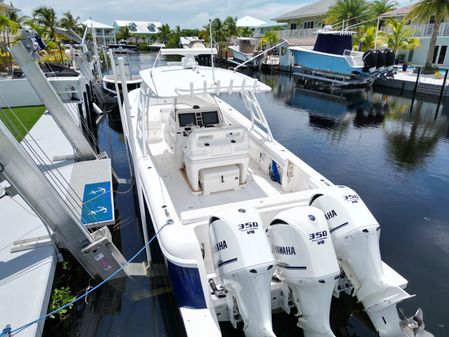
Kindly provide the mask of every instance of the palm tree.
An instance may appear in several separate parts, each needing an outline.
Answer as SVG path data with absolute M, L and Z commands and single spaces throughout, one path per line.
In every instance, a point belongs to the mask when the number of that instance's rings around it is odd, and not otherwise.
M 224 29 L 223 22 L 218 18 L 214 18 L 212 21 L 211 26 L 212 24 L 212 35 L 215 42 L 221 42 L 226 40 L 226 37 Z
M 366 28 L 365 28 L 360 36 L 358 41 L 362 51 L 365 51 L 369 49 L 374 49 L 374 48 L 376 44 L 376 27 L 374 26 L 370 26 Z M 382 36 L 379 32 L 377 35 L 377 39 L 378 45 L 380 40 L 382 40 Z
M 32 13 L 33 17 L 37 24 L 44 28 L 45 33 L 46 31 L 47 38 L 51 39 L 56 40 L 56 32 L 55 28 L 57 27 L 58 20 L 54 9 L 46 6 L 42 6 L 35 9 Z
M 259 43 L 260 46 L 268 45 L 270 47 L 275 45 L 280 39 L 279 35 L 274 31 L 271 30 L 266 32 L 262 38 Z
M 407 21 L 404 19 L 400 21 L 390 18 L 387 22 L 387 27 L 389 28 L 389 32 L 387 35 L 387 43 L 389 48 L 393 49 L 396 54 L 400 50 L 410 50 L 419 47 L 420 43 L 419 39 L 412 37 L 413 31 L 409 28 L 405 27 Z
M 10 43 L 10 33 L 15 34 L 17 33 L 19 28 L 19 24 L 16 22 L 12 20 L 7 16 L 3 15 L 0 15 L 0 30 L 2 31 L 3 35 L 3 41 L 4 47 L 9 47 Z M 9 64 L 9 70 L 12 74 L 12 59 L 10 54 L 8 52 Z
M 395 0 L 375 0 L 370 3 L 371 11 L 373 14 L 373 16 L 377 18 L 378 16 L 396 9 L 399 3 Z
M 338 0 L 336 4 L 328 9 L 328 14 L 326 20 L 327 23 L 333 25 L 339 25 L 344 24 L 345 27 L 351 26 L 370 19 L 372 15 L 370 11 L 370 5 L 367 0 Z
M 230 16 L 228 16 L 223 22 L 223 29 L 227 38 L 232 37 L 230 36 L 235 36 L 238 34 L 238 30 L 236 24 L 237 18 L 234 18 Z
M 162 43 L 166 44 L 172 32 L 169 25 L 167 24 L 163 24 L 159 29 L 159 31 L 158 36 Z
M 425 68 L 432 68 L 432 66 L 437 37 L 439 30 L 440 26 L 449 15 L 449 0 L 420 0 L 413 8 L 407 17 L 407 19 L 412 19 L 423 22 L 429 22 L 430 17 L 434 17 L 434 21 L 433 28 L 426 60 Z
M 54 9 L 46 6 L 42 6 L 37 8 L 32 12 L 34 20 L 37 24 L 37 25 L 41 27 L 43 31 L 42 37 L 55 43 L 56 43 L 59 49 L 61 60 L 63 63 L 63 55 L 56 31 L 57 23 L 58 25 L 58 20 Z M 47 43 L 48 46 L 48 40 Z
M 250 28 L 248 27 L 238 27 L 238 33 L 237 35 L 241 37 L 250 37 L 252 34 L 252 32 Z
M 59 24 L 62 28 L 69 29 L 70 29 L 76 32 L 78 31 L 80 27 L 80 23 L 78 22 L 80 18 L 79 16 L 75 17 L 73 15 L 70 11 L 65 11 L 67 12 L 63 13 L 63 17 L 60 19 Z

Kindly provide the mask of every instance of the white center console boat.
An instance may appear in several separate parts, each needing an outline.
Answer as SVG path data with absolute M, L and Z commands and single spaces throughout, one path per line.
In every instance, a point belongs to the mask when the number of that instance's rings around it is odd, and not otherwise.
M 406 328 L 415 323 L 412 336 L 432 336 L 423 329 L 422 320 L 412 318 L 405 322 L 399 318 L 396 305 L 411 296 L 404 290 L 408 281 L 381 260 L 379 248 L 380 226 L 356 192 L 347 187 L 335 185 L 274 140 L 267 122 L 255 94 L 271 91 L 269 87 L 253 78 L 228 70 L 197 66 L 194 55 L 208 53 L 209 49 L 160 50 L 162 54 L 184 54 L 181 64 L 141 70 L 142 86 L 125 97 L 125 108 L 122 113 L 123 129 L 131 152 L 141 204 L 148 208 L 155 232 L 159 231 L 158 240 L 165 258 L 174 293 L 188 336 L 222 336 L 219 321 L 229 321 L 235 328 L 241 321 L 246 337 L 275 336 L 272 326 L 272 312 L 297 313 L 299 326 L 307 337 L 334 337 L 329 322 L 331 298 L 345 292 L 355 297 L 363 306 L 380 336 L 407 336 Z M 241 95 L 250 113 L 250 120 L 220 98 L 232 94 Z

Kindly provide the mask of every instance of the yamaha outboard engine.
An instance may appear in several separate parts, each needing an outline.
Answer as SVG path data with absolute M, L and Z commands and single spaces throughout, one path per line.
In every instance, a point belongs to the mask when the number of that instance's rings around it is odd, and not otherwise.
M 212 246 L 214 250 L 213 257 L 216 274 L 220 282 L 228 292 L 226 296 L 230 296 L 227 303 L 237 302 L 238 310 L 244 323 L 243 331 L 247 337 L 275 337 L 272 328 L 271 295 L 271 282 L 275 266 L 275 262 L 268 239 L 265 233 L 260 216 L 256 210 L 249 208 L 228 208 L 211 218 L 209 232 Z
M 385 70 L 389 72 L 393 71 L 394 67 L 395 58 L 395 54 L 393 50 L 391 49 L 386 49 L 383 51 L 385 54 Z
M 364 71 L 372 73 L 376 71 L 377 65 L 377 53 L 373 50 L 370 49 L 363 54 L 362 59 L 364 63 Z
M 268 234 L 277 263 L 277 276 L 292 290 L 294 302 L 298 310 L 299 317 L 297 325 L 303 329 L 305 337 L 334 337 L 329 322 L 330 308 L 333 290 L 339 277 L 340 271 L 326 220 L 322 211 L 314 207 L 306 206 L 293 208 L 280 212 L 274 219 L 269 227 Z
M 381 72 L 384 71 L 385 67 L 385 63 L 386 61 L 385 57 L 385 53 L 384 53 L 380 50 L 375 50 L 377 57 L 376 65 L 377 71 Z
M 379 224 L 358 195 L 352 190 L 344 186 L 333 186 L 322 190 L 322 194 L 315 196 L 312 200 L 311 205 L 321 209 L 324 213 L 328 223 L 336 253 L 341 266 L 354 288 L 354 295 L 363 305 L 373 324 L 381 337 L 386 336 L 403 336 L 400 326 L 400 319 L 396 308 L 396 304 L 412 296 L 386 277 L 383 270 L 379 246 L 380 230 Z

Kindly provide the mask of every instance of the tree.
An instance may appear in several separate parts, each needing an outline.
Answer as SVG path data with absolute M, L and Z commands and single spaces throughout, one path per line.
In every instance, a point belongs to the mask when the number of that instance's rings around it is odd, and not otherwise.
M 387 35 L 387 43 L 389 48 L 393 49 L 396 54 L 400 50 L 410 50 L 416 48 L 420 45 L 419 39 L 412 37 L 413 31 L 409 28 L 405 27 L 407 21 L 404 19 L 400 21 L 390 18 L 387 22 L 387 27 L 389 28 L 389 32 Z
M 407 19 L 415 20 L 428 23 L 431 17 L 435 18 L 434 19 L 432 34 L 430 40 L 429 47 L 426 60 L 425 68 L 432 68 L 434 53 L 436 42 L 440 27 L 444 20 L 449 17 L 449 0 L 421 0 L 414 5 L 414 6 L 407 17 Z
M 252 32 L 250 28 L 248 27 L 238 27 L 238 33 L 237 35 L 241 37 L 250 37 L 252 34 Z
M 226 37 L 224 29 L 223 22 L 218 18 L 214 18 L 211 23 L 212 27 L 212 36 L 215 42 L 221 42 L 226 40 Z
M 275 45 L 280 39 L 279 35 L 274 31 L 270 31 L 272 30 L 265 32 L 264 36 L 262 38 L 259 43 L 260 46 L 268 45 L 268 47 L 271 47 Z
M 16 22 L 12 20 L 7 16 L 3 15 L 0 15 L 0 30 L 2 31 L 3 37 L 3 42 L 5 46 L 9 47 L 10 45 L 10 33 L 15 34 L 17 33 L 19 28 L 19 24 Z M 10 54 L 8 52 L 9 64 L 9 71 L 12 72 L 12 59 Z
M 59 24 L 62 27 L 66 29 L 70 29 L 76 32 L 78 32 L 80 28 L 79 17 L 80 16 L 74 17 L 70 11 L 65 11 L 67 12 L 63 13 L 63 17 L 60 19 Z
M 376 27 L 374 26 L 369 26 L 364 29 L 360 36 L 358 41 L 362 51 L 365 51 L 369 49 L 374 49 L 374 48 L 376 44 Z M 381 32 L 378 32 L 377 41 L 382 40 L 382 36 Z
M 383 14 L 391 11 L 396 9 L 399 3 L 395 0 L 375 0 L 370 3 L 370 5 L 371 11 L 374 17 L 378 18 L 377 17 Z
M 129 31 L 129 27 L 127 26 L 122 26 L 124 27 L 120 27 L 120 28 L 116 35 L 116 38 L 118 41 L 123 40 L 128 40 L 131 36 L 130 32 Z
M 159 29 L 159 31 L 158 36 L 162 43 L 166 44 L 172 32 L 169 25 L 167 24 L 163 24 Z
M 230 16 L 228 16 L 223 22 L 223 29 L 226 37 L 229 38 L 232 36 L 236 36 L 238 34 L 238 30 L 236 24 L 237 18 L 234 18 Z
M 53 8 L 42 6 L 34 9 L 32 13 L 34 19 L 39 26 L 41 26 L 46 34 L 46 38 L 50 39 L 55 40 L 57 39 L 56 32 L 56 27 L 58 22 L 56 14 Z
M 336 4 L 328 9 L 328 14 L 326 20 L 327 23 L 333 25 L 343 25 L 346 27 L 354 25 L 370 19 L 372 15 L 370 11 L 370 4 L 365 0 L 338 0 Z

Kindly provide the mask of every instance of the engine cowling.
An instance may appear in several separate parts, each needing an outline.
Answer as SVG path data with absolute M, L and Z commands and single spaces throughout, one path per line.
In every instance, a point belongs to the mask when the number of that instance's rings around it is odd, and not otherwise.
M 376 71 L 377 65 L 377 53 L 373 50 L 370 49 L 363 54 L 362 59 L 364 63 L 364 71 L 372 73 Z
M 271 297 L 271 282 L 275 267 L 275 260 L 259 214 L 256 210 L 249 208 L 229 208 L 223 210 L 210 219 L 209 233 L 213 252 L 214 267 L 219 281 L 228 291 L 227 296 L 231 296 L 236 300 L 239 312 L 244 324 L 243 331 L 247 337 L 276 337 L 272 330 Z
M 300 315 L 298 319 L 298 325 L 303 329 L 305 337 L 334 337 L 329 322 L 330 308 L 333 290 L 339 277 L 340 271 L 326 220 L 322 211 L 314 207 L 307 206 L 293 208 L 280 212 L 273 220 L 268 230 L 268 234 L 277 263 L 277 275 L 292 290 L 294 301 Z
M 354 288 L 354 295 L 363 305 L 373 324 L 381 337 L 386 336 L 402 336 L 399 325 L 400 321 L 395 304 L 412 296 L 391 282 L 384 274 L 379 246 L 380 226 L 372 214 L 358 195 L 352 190 L 344 186 L 333 186 L 322 190 L 322 194 L 316 196 L 311 200 L 311 205 L 321 209 L 325 214 L 338 259 L 341 266 Z

